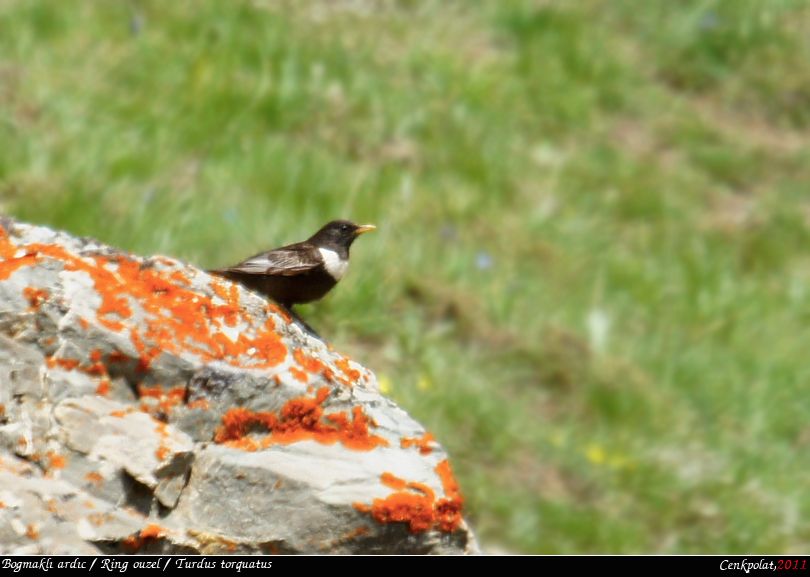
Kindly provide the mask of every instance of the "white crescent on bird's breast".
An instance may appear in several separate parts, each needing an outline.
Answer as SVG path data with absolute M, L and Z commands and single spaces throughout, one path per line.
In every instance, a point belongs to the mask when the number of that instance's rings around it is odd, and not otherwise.
M 338 281 L 346 274 L 349 264 L 348 259 L 343 259 L 333 250 L 322 248 L 318 248 L 319 251 L 323 259 L 324 267 L 328 274 Z

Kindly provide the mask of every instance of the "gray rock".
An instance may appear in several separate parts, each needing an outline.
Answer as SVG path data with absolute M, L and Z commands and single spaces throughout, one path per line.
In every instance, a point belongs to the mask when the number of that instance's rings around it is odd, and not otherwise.
M 0 231 L 0 554 L 161 553 L 478 553 L 474 537 L 460 514 L 462 501 L 442 448 L 402 410 L 379 393 L 373 373 L 303 332 L 273 305 L 249 291 L 168 257 L 137 258 L 94 241 L 3 219 Z

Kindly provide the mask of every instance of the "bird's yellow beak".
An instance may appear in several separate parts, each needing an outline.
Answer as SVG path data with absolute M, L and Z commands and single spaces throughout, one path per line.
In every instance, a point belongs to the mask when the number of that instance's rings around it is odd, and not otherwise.
M 355 231 L 355 236 L 358 236 L 365 233 L 376 230 L 376 226 L 372 224 L 367 224 L 363 225 L 359 225 Z

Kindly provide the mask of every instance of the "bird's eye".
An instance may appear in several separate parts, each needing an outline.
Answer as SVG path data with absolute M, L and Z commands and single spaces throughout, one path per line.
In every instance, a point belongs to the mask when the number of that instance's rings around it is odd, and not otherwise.
M 344 225 L 341 225 L 340 229 L 342 232 L 346 232 L 349 231 L 349 226 L 346 224 L 342 224 Z

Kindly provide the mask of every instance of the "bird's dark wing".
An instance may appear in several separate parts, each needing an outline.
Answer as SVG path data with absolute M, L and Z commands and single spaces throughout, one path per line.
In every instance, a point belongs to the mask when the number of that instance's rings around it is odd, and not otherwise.
M 236 265 L 222 269 L 217 272 L 226 272 L 247 274 L 293 276 L 303 274 L 316 268 L 322 264 L 322 258 L 316 247 L 304 243 L 294 244 L 256 255 Z

